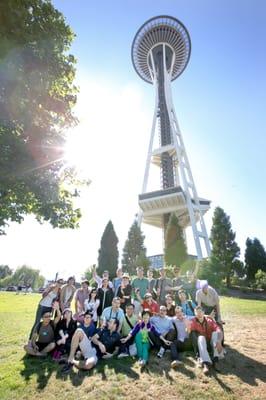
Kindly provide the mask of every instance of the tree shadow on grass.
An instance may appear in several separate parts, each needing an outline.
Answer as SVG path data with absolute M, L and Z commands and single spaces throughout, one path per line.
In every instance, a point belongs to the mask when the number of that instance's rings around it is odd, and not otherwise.
M 266 365 L 260 362 L 241 353 L 237 349 L 226 346 L 227 353 L 224 360 L 219 363 L 219 376 L 223 375 L 225 376 L 230 375 L 234 375 L 238 377 L 242 382 L 252 386 L 258 386 L 257 379 L 266 384 Z M 220 380 L 215 372 L 214 377 L 223 388 L 224 383 L 221 379 Z
M 23 378 L 27 381 L 29 381 L 32 375 L 37 375 L 37 381 L 38 387 L 36 389 L 41 390 L 45 388 L 53 372 L 57 370 L 57 365 L 51 359 L 49 355 L 47 358 L 37 358 L 26 355 L 23 357 L 24 369 L 20 373 Z

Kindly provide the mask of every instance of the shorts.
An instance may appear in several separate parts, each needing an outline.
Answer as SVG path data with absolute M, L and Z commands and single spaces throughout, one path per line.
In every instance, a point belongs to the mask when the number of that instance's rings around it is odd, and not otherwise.
M 50 344 L 51 343 L 42 343 L 37 341 L 36 344 L 39 350 L 39 352 L 40 352 Z
M 98 360 L 98 359 L 96 355 L 96 349 L 93 347 L 92 346 L 91 342 L 86 335 L 82 329 L 78 328 L 77 331 L 82 331 L 83 335 L 83 339 L 80 341 L 79 346 L 82 353 L 82 354 L 86 360 L 91 359 L 90 361 L 94 362 L 94 364 L 95 366 Z

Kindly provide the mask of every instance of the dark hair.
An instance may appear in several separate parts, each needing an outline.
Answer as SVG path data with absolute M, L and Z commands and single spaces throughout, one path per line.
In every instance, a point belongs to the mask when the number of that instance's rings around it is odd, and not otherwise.
M 152 315 L 152 314 L 149 309 L 144 309 L 141 314 L 142 318 L 145 314 L 149 314 L 150 318 Z
M 118 328 L 119 324 L 119 320 L 116 318 L 112 318 L 108 321 L 112 321 L 110 320 L 114 321 L 114 322 L 116 326 L 116 331 Z
M 92 318 L 93 317 L 92 313 L 88 310 L 83 314 L 84 316 L 84 317 L 88 315 Z
M 42 312 L 41 317 L 42 319 L 44 315 L 48 313 L 49 313 L 51 317 L 51 312 L 47 311 L 43 311 L 45 312 Z
M 126 308 L 130 307 L 134 307 L 132 308 L 135 309 L 135 305 L 132 303 L 130 303 L 126 305 Z
M 75 278 L 72 276 L 70 276 L 67 280 L 67 282 L 68 284 L 71 279 L 74 280 L 75 283 Z
M 90 301 L 91 300 L 91 296 L 92 292 L 96 292 L 96 296 L 95 299 L 99 298 L 98 297 L 98 293 L 97 288 L 95 288 L 93 287 L 90 292 L 88 299 Z

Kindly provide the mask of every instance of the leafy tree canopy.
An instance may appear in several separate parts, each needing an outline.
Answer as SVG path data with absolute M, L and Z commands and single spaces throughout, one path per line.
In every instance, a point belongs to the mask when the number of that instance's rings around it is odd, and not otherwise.
M 66 129 L 74 126 L 77 122 L 72 112 L 76 99 L 77 90 L 73 83 L 75 75 L 75 58 L 68 53 L 74 34 L 65 22 L 63 15 L 55 9 L 49 0 L 10 0 L 0 2 L 0 171 L 0 234 L 5 233 L 5 227 L 9 221 L 21 222 L 25 214 L 33 213 L 39 222 L 48 221 L 56 228 L 76 227 L 80 216 L 80 210 L 73 207 L 73 198 L 78 195 L 74 170 L 64 168 L 63 151 Z
M 8 265 L 0 265 L 0 279 L 2 279 L 8 276 L 12 275 L 12 271 L 9 267 Z

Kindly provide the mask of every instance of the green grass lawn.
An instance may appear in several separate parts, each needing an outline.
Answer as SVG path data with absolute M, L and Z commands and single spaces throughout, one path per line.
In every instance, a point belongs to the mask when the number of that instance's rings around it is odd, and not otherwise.
M 206 399 L 266 399 L 266 389 L 265 385 L 266 373 L 265 362 L 266 301 L 244 300 L 232 298 L 222 298 L 222 310 L 226 325 L 226 341 L 228 345 L 228 355 L 222 365 L 221 373 L 206 377 L 195 366 L 191 357 L 186 358 L 184 366 L 176 371 L 170 369 L 170 359 L 168 353 L 161 362 L 156 357 L 152 356 L 148 368 L 142 373 L 134 359 L 124 359 L 99 362 L 95 369 L 90 372 L 85 372 L 74 370 L 67 376 L 61 375 L 61 366 L 52 362 L 50 358 L 39 360 L 24 355 L 23 346 L 27 341 L 27 337 L 33 321 L 35 312 L 40 296 L 36 294 L 28 295 L 17 295 L 13 293 L 0 292 L 0 400 L 67 399 L 111 399 L 115 400 L 126 399 L 155 399 L 160 397 L 164 400 L 189 399 L 197 400 Z M 261 333 L 250 331 L 249 326 L 246 322 L 250 318 L 258 323 Z M 258 333 L 260 341 L 255 341 L 254 336 Z

